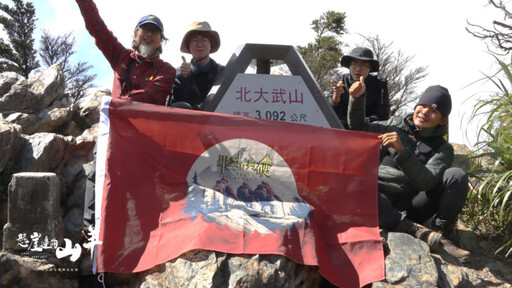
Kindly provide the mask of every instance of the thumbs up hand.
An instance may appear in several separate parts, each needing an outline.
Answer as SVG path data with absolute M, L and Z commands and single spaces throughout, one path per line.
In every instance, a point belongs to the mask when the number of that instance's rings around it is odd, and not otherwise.
M 353 84 L 352 85 L 349 89 L 349 93 L 352 97 L 357 98 L 358 98 L 365 93 L 366 89 L 366 87 L 364 81 L 365 77 L 361 75 L 360 79 Z
M 181 65 L 180 71 L 180 75 L 183 77 L 188 77 L 191 71 L 191 64 L 185 60 L 187 59 L 183 56 L 182 57 L 183 63 Z

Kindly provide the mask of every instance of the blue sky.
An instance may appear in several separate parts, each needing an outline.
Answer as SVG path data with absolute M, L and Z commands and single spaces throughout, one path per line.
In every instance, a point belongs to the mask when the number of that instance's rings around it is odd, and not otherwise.
M 212 1 L 200 0 L 192 1 L 138 0 L 96 0 L 100 13 L 107 25 L 125 46 L 130 46 L 134 26 L 140 17 L 150 13 L 159 16 L 164 23 L 166 36 L 171 40 L 164 46 L 162 58 L 176 67 L 180 65 L 182 55 L 189 59 L 190 55 L 179 53 L 179 45 L 189 23 L 198 20 L 206 20 L 219 32 L 221 39 L 221 49 L 211 57 L 224 65 L 240 45 L 251 43 L 294 45 L 305 45 L 314 39 L 314 33 L 311 29 L 311 22 L 329 9 L 347 14 L 346 26 L 349 32 L 342 40 L 349 45 L 343 52 L 347 52 L 363 40 L 356 34 L 377 35 L 386 43 L 393 42 L 394 49 L 399 49 L 407 55 L 415 55 L 413 65 L 428 66 L 429 76 L 419 85 L 418 93 L 431 85 L 442 85 L 448 88 L 452 95 L 454 107 L 450 120 L 450 136 L 452 142 L 473 144 L 476 128 L 468 125 L 464 115 L 471 112 L 474 104 L 470 99 L 473 94 L 490 89 L 488 85 L 466 86 L 482 77 L 482 73 L 491 74 L 496 68 L 492 57 L 487 53 L 485 43 L 466 32 L 466 20 L 489 27 L 493 19 L 502 18 L 496 9 L 486 6 L 486 0 L 434 0 L 428 1 L 406 0 L 362 0 L 356 1 L 320 0 L 309 2 L 260 0 L 249 5 L 239 0 Z M 71 0 L 33 0 L 36 10 L 38 31 L 35 36 L 37 42 L 42 28 L 46 29 L 56 36 L 72 31 L 77 40 L 75 60 L 85 60 L 94 66 L 94 71 L 98 76 L 96 83 L 99 89 L 111 88 L 113 74 L 110 67 L 85 29 L 77 4 Z M 464 138 L 464 130 L 470 134 L 469 139 Z

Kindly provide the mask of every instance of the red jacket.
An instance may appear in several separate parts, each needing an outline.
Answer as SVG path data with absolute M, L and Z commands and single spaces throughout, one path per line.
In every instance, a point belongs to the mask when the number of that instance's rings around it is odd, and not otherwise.
M 165 105 L 166 97 L 171 93 L 177 71 L 168 63 L 159 58 L 151 59 L 145 59 L 137 55 L 132 49 L 128 49 L 124 47 L 107 27 L 101 18 L 95 3 L 91 0 L 75 0 L 79 6 L 85 22 L 86 28 L 90 34 L 95 38 L 96 45 L 104 55 L 114 71 L 114 81 L 112 91 L 112 97 L 126 99 L 154 104 Z M 127 68 L 130 67 L 129 77 L 124 86 L 122 84 L 127 75 Z

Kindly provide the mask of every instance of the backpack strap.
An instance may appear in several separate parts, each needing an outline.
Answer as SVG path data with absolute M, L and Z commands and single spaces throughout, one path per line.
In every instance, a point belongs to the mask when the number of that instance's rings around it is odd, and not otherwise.
M 121 80 L 120 78 L 121 86 L 121 95 L 124 95 L 128 93 L 127 89 L 130 88 L 127 86 L 129 86 L 128 84 L 130 80 L 130 77 L 131 67 L 134 61 L 135 60 L 131 57 L 128 57 L 128 61 L 126 71 Z

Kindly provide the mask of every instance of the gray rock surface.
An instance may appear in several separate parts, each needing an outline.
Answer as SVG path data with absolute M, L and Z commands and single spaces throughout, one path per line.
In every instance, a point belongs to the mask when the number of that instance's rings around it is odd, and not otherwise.
M 0 73 L 0 174 L 9 181 L 18 181 L 11 176 L 16 173 L 31 172 L 53 173 L 59 184 L 51 184 L 60 188 L 60 202 L 49 204 L 53 213 L 57 208 L 61 220 L 63 237 L 77 243 L 84 240 L 80 232 L 83 209 L 83 197 L 86 175 L 91 166 L 99 118 L 98 108 L 102 96 L 110 95 L 109 90 L 100 90 L 80 105 L 71 105 L 64 95 L 61 68 L 57 65 L 29 80 L 14 73 Z M 104 279 L 107 287 L 333 287 L 319 275 L 317 267 L 300 265 L 282 256 L 270 255 L 234 255 L 209 251 L 195 250 L 144 272 L 129 274 L 106 273 Z M 401 233 L 387 233 L 386 278 L 372 286 L 379 287 L 512 287 L 512 260 L 495 257 L 493 247 L 490 243 L 479 238 L 463 225 L 459 225 L 459 230 L 456 236 L 462 246 L 473 252 L 473 261 L 463 265 L 444 255 L 432 254 L 423 242 Z M 75 262 L 66 259 L 57 259 L 51 254 L 43 254 L 43 260 L 4 251 L 0 253 L 0 287 L 93 287 L 92 279 L 96 278 L 90 274 L 90 259 L 85 253 Z M 7 223 L 6 202 L 0 202 L 0 225 Z M 462 161 L 456 162 L 462 167 L 468 164 L 462 159 L 468 148 L 454 144 Z M 8 245 L 16 245 L 11 236 L 7 236 Z M 22 215 L 14 218 L 23 219 Z

